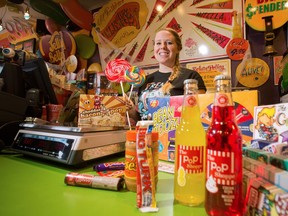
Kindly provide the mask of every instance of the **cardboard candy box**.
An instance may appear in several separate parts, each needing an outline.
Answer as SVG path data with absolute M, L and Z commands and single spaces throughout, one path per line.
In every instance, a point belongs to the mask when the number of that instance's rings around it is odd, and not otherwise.
M 148 109 L 149 115 L 153 119 L 154 129 L 156 131 L 159 133 L 159 159 L 163 160 L 174 161 L 175 145 L 175 131 L 180 121 L 183 96 L 169 96 L 161 98 L 148 98 Z M 236 119 L 239 127 L 242 133 L 243 144 L 248 145 L 253 137 L 253 121 L 254 107 L 258 105 L 258 91 L 253 90 L 251 91 L 242 91 L 232 92 L 232 96 L 235 104 Z M 204 128 L 207 129 L 211 122 L 212 116 L 212 108 L 214 97 L 214 93 L 209 93 L 205 94 L 199 94 L 199 104 L 201 116 L 202 123 Z
M 256 139 L 265 140 L 270 142 L 283 143 L 288 141 L 288 130 L 287 125 L 288 125 L 287 121 L 288 103 L 280 103 L 282 104 L 278 104 L 259 106 L 255 106 L 254 111 L 254 128 L 253 138 Z
M 126 126 L 126 108 L 125 103 L 122 98 L 123 97 L 113 96 L 92 95 L 86 94 L 80 94 L 79 103 L 78 122 L 78 126 L 117 126 L 122 127 Z
M 173 97 L 153 98 L 148 99 L 148 112 L 149 112 L 148 116 L 152 116 L 153 122 L 153 130 L 157 131 L 159 135 L 159 140 L 158 138 L 159 146 L 159 159 L 167 160 L 170 161 L 174 161 L 175 137 L 175 130 L 179 124 L 181 113 L 181 108 L 182 104 L 183 96 L 171 96 Z

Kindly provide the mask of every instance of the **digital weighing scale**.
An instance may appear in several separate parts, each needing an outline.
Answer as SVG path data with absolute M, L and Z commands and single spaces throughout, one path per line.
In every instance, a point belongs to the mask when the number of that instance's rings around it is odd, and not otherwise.
M 21 128 L 16 135 L 12 145 L 12 149 L 18 152 L 28 155 L 39 157 L 70 165 L 74 165 L 105 156 L 125 151 L 126 131 L 124 128 L 112 127 L 71 127 L 52 125 L 44 125 L 32 123 L 25 123 L 20 124 Z

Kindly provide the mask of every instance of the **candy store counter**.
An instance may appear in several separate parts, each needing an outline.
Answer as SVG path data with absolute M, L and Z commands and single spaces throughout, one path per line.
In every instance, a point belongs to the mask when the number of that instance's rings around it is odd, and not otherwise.
M 11 216 L 40 216 L 48 216 L 52 215 L 56 216 L 103 215 L 109 216 L 120 215 L 144 215 L 136 207 L 136 194 L 132 192 L 124 190 L 120 191 L 113 191 L 73 186 L 67 186 L 64 182 L 65 175 L 69 172 L 73 171 L 81 173 L 86 173 L 95 174 L 92 168 L 93 164 L 85 166 L 84 168 L 75 168 L 38 159 L 31 158 L 20 154 L 0 154 L 0 215 Z M 173 175 L 168 173 L 159 172 L 159 176 L 158 187 L 156 197 L 159 212 L 151 214 L 156 215 L 168 216 L 176 215 L 206 216 L 204 207 L 189 207 L 177 204 L 173 204 Z M 117 155 L 112 157 L 99 160 L 96 162 L 124 161 L 123 156 Z

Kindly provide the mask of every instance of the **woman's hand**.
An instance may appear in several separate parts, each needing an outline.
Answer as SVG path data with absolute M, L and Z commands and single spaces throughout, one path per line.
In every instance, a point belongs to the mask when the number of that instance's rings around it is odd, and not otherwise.
M 132 109 L 132 107 L 133 109 L 135 105 L 131 99 L 124 93 L 123 96 L 123 98 L 125 102 L 126 106 L 126 110 L 128 111 Z

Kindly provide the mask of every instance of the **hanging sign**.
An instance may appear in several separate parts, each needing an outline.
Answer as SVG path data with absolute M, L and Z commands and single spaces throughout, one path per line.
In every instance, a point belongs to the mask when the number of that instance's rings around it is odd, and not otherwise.
M 249 45 L 248 41 L 242 38 L 235 38 L 231 40 L 227 46 L 226 51 L 229 58 L 233 60 L 242 60 L 249 46 Z
M 139 33 L 142 29 L 146 22 L 146 18 L 148 14 L 148 10 L 146 4 L 143 0 L 124 0 L 117 0 L 115 1 L 111 1 L 102 7 L 96 15 L 93 24 L 92 34 L 95 42 L 98 43 L 99 41 L 97 34 L 101 34 L 104 38 L 114 44 L 118 47 L 122 47 L 133 40 Z
M 265 31 L 266 27 L 263 18 L 269 16 L 273 16 L 273 29 L 279 28 L 280 27 L 285 24 L 288 20 L 288 8 L 287 6 L 288 2 L 285 0 L 246 0 L 245 5 L 245 19 L 247 24 L 252 28 L 259 31 Z
M 51 35 L 46 35 L 41 37 L 39 43 L 39 49 L 44 60 L 50 63 L 55 64 L 59 64 L 64 63 L 65 59 L 69 56 L 75 54 L 76 50 L 76 43 L 72 35 L 67 31 L 56 31 Z
M 251 58 L 239 64 L 236 70 L 236 77 L 239 82 L 240 83 L 244 86 L 252 88 L 254 88 L 258 87 L 262 85 L 267 81 L 269 77 L 270 71 L 269 67 L 266 62 L 258 58 Z

